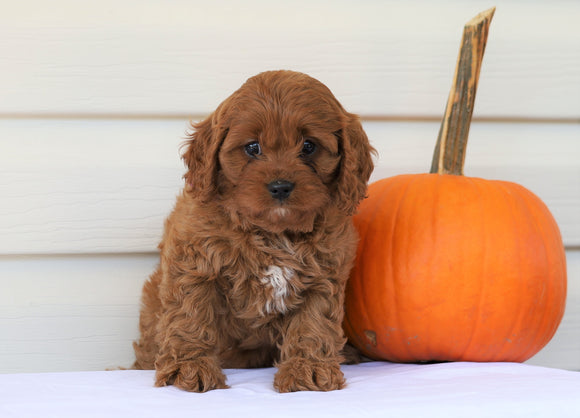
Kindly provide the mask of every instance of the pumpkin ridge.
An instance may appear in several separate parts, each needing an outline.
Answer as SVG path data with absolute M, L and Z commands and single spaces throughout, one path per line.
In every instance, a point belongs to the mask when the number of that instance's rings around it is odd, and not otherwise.
M 376 357 L 376 353 L 368 343 L 368 339 L 364 337 L 366 331 L 377 332 L 375 325 L 377 321 L 376 313 L 371 314 L 367 308 L 367 304 L 361 301 L 368 301 L 369 296 L 376 298 L 377 294 L 368 280 L 348 280 L 346 293 L 357 297 L 346 298 L 345 313 L 346 323 L 350 330 L 348 337 L 352 340 L 357 340 L 359 349 L 368 357 Z M 367 250 L 368 251 L 376 246 L 372 237 L 374 232 L 373 227 L 377 219 L 381 215 L 385 200 L 393 193 L 392 189 L 398 190 L 391 182 L 378 181 L 369 186 L 369 195 L 375 196 L 378 204 L 369 204 L 367 199 L 361 203 L 359 211 L 355 217 L 355 225 L 359 231 L 359 244 L 357 252 L 357 259 L 361 258 Z M 356 263 L 350 276 L 356 275 L 373 278 L 373 274 L 368 274 L 373 265 Z M 406 176 L 402 175 L 394 178 L 396 184 L 405 180 Z M 371 286 L 370 291 L 367 285 Z M 356 321 L 351 320 L 356 317 Z
M 528 195 L 522 190 L 518 190 L 518 194 L 520 199 L 524 200 L 523 208 L 519 209 L 523 212 L 525 210 L 526 217 L 532 221 L 534 231 L 541 234 L 544 239 L 543 230 L 541 233 L 540 231 L 530 209 L 530 203 L 528 200 Z M 540 337 L 541 329 L 537 328 L 536 332 L 530 334 L 530 339 L 536 343 L 544 339 Z M 542 239 L 541 246 L 542 247 L 544 260 L 549 264 L 549 256 L 546 250 L 545 244 Z M 544 295 L 545 303 L 548 307 L 550 303 L 549 286 L 545 286 L 546 292 Z M 522 352 L 521 356 L 521 360 L 524 361 L 531 357 L 530 350 L 529 349 Z M 544 322 L 548 315 L 543 315 L 541 319 L 541 323 L 544 327 Z
M 509 191 L 512 198 L 512 214 L 514 214 L 514 207 L 513 202 L 518 203 L 515 213 L 514 219 L 518 219 L 518 213 L 520 219 L 525 216 L 529 223 L 531 231 L 535 236 L 540 233 L 535 222 L 530 222 L 531 211 L 527 196 L 530 192 L 522 186 L 507 182 L 499 181 L 498 183 L 503 190 L 507 192 Z M 538 351 L 538 340 L 536 335 L 529 333 L 526 339 L 534 343 L 529 345 L 537 348 L 531 354 L 529 349 L 522 352 L 516 357 L 517 361 L 525 361 Z M 528 312 L 524 312 L 524 309 L 518 309 L 518 317 L 514 324 L 517 323 L 518 328 L 522 329 L 523 319 L 524 316 L 530 316 Z M 545 256 L 546 250 L 544 241 L 546 237 L 541 233 L 541 244 Z M 520 249 L 519 256 L 518 265 L 522 265 L 521 249 L 526 245 L 517 245 Z M 550 306 L 550 299 L 546 295 L 544 307 Z M 516 235 L 522 243 L 522 238 L 521 233 Z M 542 320 L 551 317 L 548 315 L 542 315 Z M 521 298 L 517 298 L 520 305 L 521 307 Z M 513 197 L 517 193 L 517 202 Z M 521 284 L 523 285 L 529 284 L 527 281 Z M 545 277 L 539 279 L 544 282 Z M 539 315 L 534 312 L 533 316 Z M 546 261 L 550 258 L 546 257 Z M 544 343 L 540 349 L 546 344 Z M 541 264 L 546 266 L 546 263 Z
M 363 242 L 359 244 L 359 248 L 367 248 L 369 244 L 369 239 L 371 235 L 368 233 L 369 229 L 379 215 L 379 212 L 388 196 L 389 195 L 385 191 L 389 184 L 381 184 L 380 191 L 380 199 L 377 205 L 370 207 L 365 207 L 367 221 L 365 225 Z M 373 319 L 365 304 L 358 303 L 356 307 L 358 314 L 364 318 L 364 322 L 374 326 L 368 328 L 374 328 L 375 319 Z M 367 300 L 367 294 L 368 290 L 365 279 L 357 281 L 358 286 L 355 292 L 359 295 L 362 295 L 363 300 Z M 356 335 L 359 340 L 363 339 L 362 335 L 364 335 L 365 329 L 362 329 L 358 332 L 354 332 L 353 335 Z M 364 265 L 363 274 L 367 273 L 368 267 Z M 361 341 L 363 346 L 368 346 L 368 341 Z M 378 188 L 378 183 L 374 188 Z
M 534 229 L 541 235 L 542 239 L 540 240 L 547 266 L 555 265 L 554 258 L 548 248 L 546 241 L 551 236 L 560 236 L 559 228 L 549 213 L 547 206 L 532 192 L 522 187 L 521 195 L 526 204 L 526 208 L 534 225 Z M 540 327 L 537 327 L 533 340 L 537 344 L 542 344 L 542 348 L 549 342 L 554 335 L 558 327 L 560 321 L 556 322 L 555 326 L 549 327 L 548 324 L 552 319 L 550 315 L 543 315 L 540 323 Z M 549 307 L 553 304 L 552 300 L 557 298 L 556 293 L 558 289 L 554 288 L 548 283 L 544 286 L 545 292 L 545 304 Z M 544 217 L 548 214 L 551 221 L 549 226 L 551 231 L 546 231 L 542 223 L 538 221 L 538 212 L 541 212 Z M 563 300 L 557 301 L 562 308 L 560 312 L 555 314 L 561 319 L 564 313 L 566 298 L 566 283 L 564 280 Z M 535 354 L 531 348 L 523 356 L 527 360 Z M 559 242 L 550 242 L 551 246 L 559 245 Z M 562 266 L 566 277 L 566 265 Z M 565 255 L 562 259 L 565 265 Z
M 479 277 L 483 277 L 484 279 L 479 281 L 477 308 L 475 315 L 475 321 L 464 349 L 461 354 L 461 358 L 465 360 L 471 358 L 471 354 L 474 349 L 473 344 L 480 339 L 475 337 L 480 333 L 481 317 L 482 308 L 486 299 L 487 288 L 484 284 L 485 280 L 487 277 L 486 271 L 488 250 L 488 236 L 486 233 L 486 229 L 485 225 L 481 227 L 482 234 L 485 238 L 485 242 L 482 246 L 482 251 L 483 251 Z M 478 197 L 487 195 L 487 193 L 482 192 L 483 186 L 487 186 L 487 183 L 480 183 L 476 178 L 464 177 L 472 186 L 479 191 L 476 195 L 478 198 L 480 213 L 479 222 L 485 222 L 486 204 L 486 200 Z
M 426 329 L 426 334 L 424 337 L 426 351 L 431 356 L 433 356 L 433 345 L 432 341 L 433 337 L 432 332 L 434 325 L 432 321 L 428 321 Z M 429 225 L 432 231 L 436 230 L 436 223 L 438 208 L 439 197 L 438 193 L 434 193 L 433 202 L 430 215 L 431 221 Z M 439 235 L 431 233 L 431 243 L 430 241 L 431 248 L 438 248 L 438 241 Z M 429 267 L 430 287 L 433 288 L 432 282 L 434 281 L 433 266 L 430 262 Z M 432 306 L 434 301 L 430 292 L 428 302 L 429 306 Z M 441 182 L 442 175 L 438 174 L 434 174 L 438 176 L 435 179 L 437 184 Z M 432 188 L 436 190 L 437 186 Z
M 431 230 L 430 234 L 431 238 L 430 247 L 435 249 L 441 247 L 440 241 L 441 235 L 435 232 L 440 228 L 439 224 L 440 212 L 439 202 L 442 200 L 440 191 L 445 188 L 449 174 L 431 173 L 425 175 L 428 180 L 433 180 L 428 189 L 431 194 L 428 201 L 431 206 L 429 226 Z M 435 348 L 441 343 L 433 341 L 437 338 L 438 329 L 441 325 L 437 324 L 434 320 L 427 319 L 428 325 L 426 328 L 426 334 L 424 338 L 424 350 L 427 355 L 421 360 L 428 361 L 434 361 L 445 360 L 440 357 L 440 348 Z M 435 288 L 437 267 L 433 265 L 433 260 L 429 264 L 429 281 L 428 285 L 430 289 Z M 427 306 L 434 306 L 435 301 L 432 292 L 428 292 L 428 301 Z
M 533 213 L 530 209 L 530 196 L 522 192 L 522 196 L 525 200 L 526 204 L 526 208 L 529 213 L 531 219 L 533 220 L 534 228 L 538 233 L 541 233 L 543 239 L 541 241 L 544 258 L 548 266 L 552 264 L 551 257 L 546 247 L 545 240 L 545 233 L 537 222 Z M 548 328 L 546 322 L 549 317 L 548 315 L 543 315 L 539 326 L 533 334 L 533 341 L 549 341 L 553 335 L 553 333 L 546 339 L 546 334 L 553 330 Z M 549 306 L 552 298 L 551 286 L 544 286 L 545 291 L 544 296 L 547 305 Z M 529 348 L 522 356 L 524 361 L 534 355 Z M 542 346 L 546 346 L 543 342 Z
M 499 352 L 495 353 L 498 358 L 511 358 L 512 347 L 517 343 L 519 336 L 515 334 L 522 328 L 524 314 L 524 310 L 522 304 L 522 299 L 519 295 L 511 300 L 517 303 L 516 318 L 512 323 L 508 335 L 502 341 L 504 346 Z M 518 225 L 522 217 L 520 210 L 522 209 L 514 197 L 514 192 L 500 181 L 495 183 L 504 194 L 504 200 L 508 202 L 508 206 L 511 221 L 509 225 Z M 522 246 L 523 242 L 520 229 L 520 227 L 513 235 L 515 242 L 515 247 L 517 250 L 514 255 L 517 256 L 516 265 L 521 266 L 523 262 L 522 251 Z M 523 280 L 521 270 L 517 278 L 517 285 L 522 287 L 526 285 L 527 280 Z M 519 356 L 513 360 L 521 361 Z
M 389 262 L 390 277 L 394 277 L 394 286 L 395 292 L 392 292 L 392 301 L 394 322 L 399 328 L 397 333 L 398 339 L 397 344 L 405 349 L 405 359 L 414 358 L 413 351 L 410 344 L 407 344 L 405 332 L 401 331 L 407 329 L 405 325 L 401 323 L 401 318 L 398 300 L 400 300 L 399 293 L 394 294 L 400 289 L 405 289 L 405 286 L 401 285 L 402 280 L 404 285 L 405 277 L 401 280 L 401 276 L 392 262 Z M 401 193 L 401 197 L 398 202 L 397 209 L 393 218 L 393 223 L 390 246 L 393 254 L 397 246 L 393 243 L 397 237 L 396 229 L 400 227 L 398 220 L 402 204 L 406 201 L 410 193 L 419 182 L 423 182 L 426 175 L 409 176 L 404 188 Z M 409 272 L 408 263 L 405 267 L 406 274 Z M 404 240 L 407 247 L 409 244 L 408 239 Z M 406 246 L 404 252 L 408 254 Z M 397 240 L 399 244 L 401 240 Z

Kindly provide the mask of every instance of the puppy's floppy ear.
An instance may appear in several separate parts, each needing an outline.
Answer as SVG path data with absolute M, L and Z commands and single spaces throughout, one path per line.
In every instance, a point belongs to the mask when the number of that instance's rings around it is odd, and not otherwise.
M 200 122 L 192 124 L 192 132 L 188 134 L 189 138 L 183 145 L 184 150 L 182 157 L 188 170 L 184 177 L 187 189 L 190 190 L 193 196 L 205 202 L 209 201 L 215 194 L 217 190 L 217 177 L 219 166 L 218 157 L 218 153 L 227 131 L 221 125 L 218 120 L 218 109 L 208 117 Z
M 343 127 L 337 135 L 339 140 L 341 159 L 341 164 L 335 194 L 336 201 L 339 208 L 349 215 L 354 214 L 360 201 L 366 197 L 367 187 L 367 183 L 374 167 L 372 156 L 376 153 L 375 149 L 371 146 L 359 120 L 358 116 L 351 114 L 345 112 L 345 116 L 343 120 Z

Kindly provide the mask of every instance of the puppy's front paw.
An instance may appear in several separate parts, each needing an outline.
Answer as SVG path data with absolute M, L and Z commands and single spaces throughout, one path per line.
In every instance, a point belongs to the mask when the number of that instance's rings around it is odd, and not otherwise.
M 227 388 L 225 376 L 214 358 L 206 357 L 200 357 L 200 358 L 162 367 L 157 366 L 155 386 L 162 386 L 173 385 L 183 390 L 193 392 L 206 392 L 213 389 L 220 389 Z
M 307 390 L 312 391 L 328 391 L 342 389 L 345 385 L 345 380 L 338 361 L 326 360 L 328 361 L 317 361 L 300 358 L 291 358 L 280 364 L 274 379 L 274 388 L 280 392 L 291 392 Z

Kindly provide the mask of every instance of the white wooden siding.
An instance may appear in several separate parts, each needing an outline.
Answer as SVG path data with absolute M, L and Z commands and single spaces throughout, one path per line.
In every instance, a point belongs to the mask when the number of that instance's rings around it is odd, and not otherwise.
M 39 120 L 20 119 L 1 121 L 0 138 L 7 138 L 0 149 L 0 191 L 5 200 L 0 208 L 0 254 L 105 253 L 149 252 L 154 250 L 160 238 L 163 223 L 183 183 L 182 176 L 185 170 L 179 155 L 179 148 L 184 139 L 189 122 L 181 120 Z M 580 180 L 580 148 L 580 124 L 476 123 L 472 125 L 465 172 L 471 176 L 509 180 L 520 183 L 535 193 L 547 203 L 561 227 L 565 243 L 569 246 L 580 246 L 580 223 L 577 216 L 580 203 Z M 418 173 L 428 171 L 439 126 L 436 122 L 375 122 L 363 123 L 370 140 L 380 153 L 372 180 L 403 173 Z
M 449 90 L 463 25 L 469 18 L 494 4 L 487 0 L 407 1 L 297 0 L 290 2 L 264 0 L 240 1 L 130 1 L 104 0 L 93 3 L 59 0 L 47 4 L 39 0 L 10 2 L 0 15 L 0 61 L 2 65 L 2 97 L 0 112 L 11 114 L 205 114 L 239 86 L 248 76 L 267 69 L 289 68 L 302 70 L 326 82 L 349 110 L 362 114 L 440 116 Z M 476 110 L 476 115 L 567 118 L 578 119 L 580 106 L 580 32 L 577 25 L 580 14 L 580 2 L 563 0 L 546 3 L 540 0 L 524 2 L 498 0 L 482 71 Z
M 32 257 L 13 257 L 0 259 L 0 275 L 3 286 L 9 285 L 9 291 L 0 292 L 0 369 L 2 373 L 31 371 L 40 372 L 94 370 L 130 366 L 134 359 L 132 343 L 138 336 L 138 317 L 140 292 L 143 281 L 153 271 L 158 258 L 153 254 L 136 255 L 107 255 Z M 554 367 L 573 369 L 578 363 L 578 349 L 580 338 L 577 327 L 580 320 L 578 309 L 571 309 L 569 305 L 565 316 L 553 340 L 529 363 Z M 576 251 L 567 252 L 569 274 L 576 278 L 580 276 L 580 253 Z M 578 305 L 580 300 L 580 281 L 570 281 L 568 304 Z
M 129 365 L 132 359 L 131 341 L 136 337 L 140 287 L 156 263 L 156 247 L 164 221 L 182 184 L 183 167 L 178 150 L 190 120 L 204 117 L 249 76 L 268 69 L 288 68 L 306 72 L 326 83 L 349 111 L 361 114 L 367 134 L 380 153 L 372 180 L 401 173 L 425 172 L 428 168 L 452 77 L 463 24 L 479 12 L 494 5 L 486 1 L 311 1 L 277 2 L 259 0 L 210 2 L 192 1 L 102 1 L 92 4 L 61 0 L 47 2 L 32 0 L 3 4 L 0 23 L 0 287 L 0 372 L 90 370 Z M 553 341 L 530 361 L 535 364 L 580 370 L 580 31 L 580 1 L 497 1 L 482 70 L 466 162 L 466 175 L 514 181 L 530 189 L 546 202 L 560 226 L 568 258 L 569 292 L 565 318 Z

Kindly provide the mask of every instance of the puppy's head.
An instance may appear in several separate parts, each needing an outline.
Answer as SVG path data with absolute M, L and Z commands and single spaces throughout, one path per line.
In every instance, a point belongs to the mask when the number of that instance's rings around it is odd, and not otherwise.
M 194 126 L 183 157 L 188 169 L 185 178 L 191 193 L 200 201 L 217 201 L 241 227 L 257 226 L 272 232 L 292 231 L 307 232 L 312 231 L 316 219 L 330 207 L 337 207 L 346 215 L 353 214 L 360 200 L 365 197 L 367 182 L 373 168 L 371 155 L 373 151 L 357 117 L 345 111 L 326 86 L 305 74 L 288 71 L 271 71 L 254 76 L 220 105 L 212 115 Z

